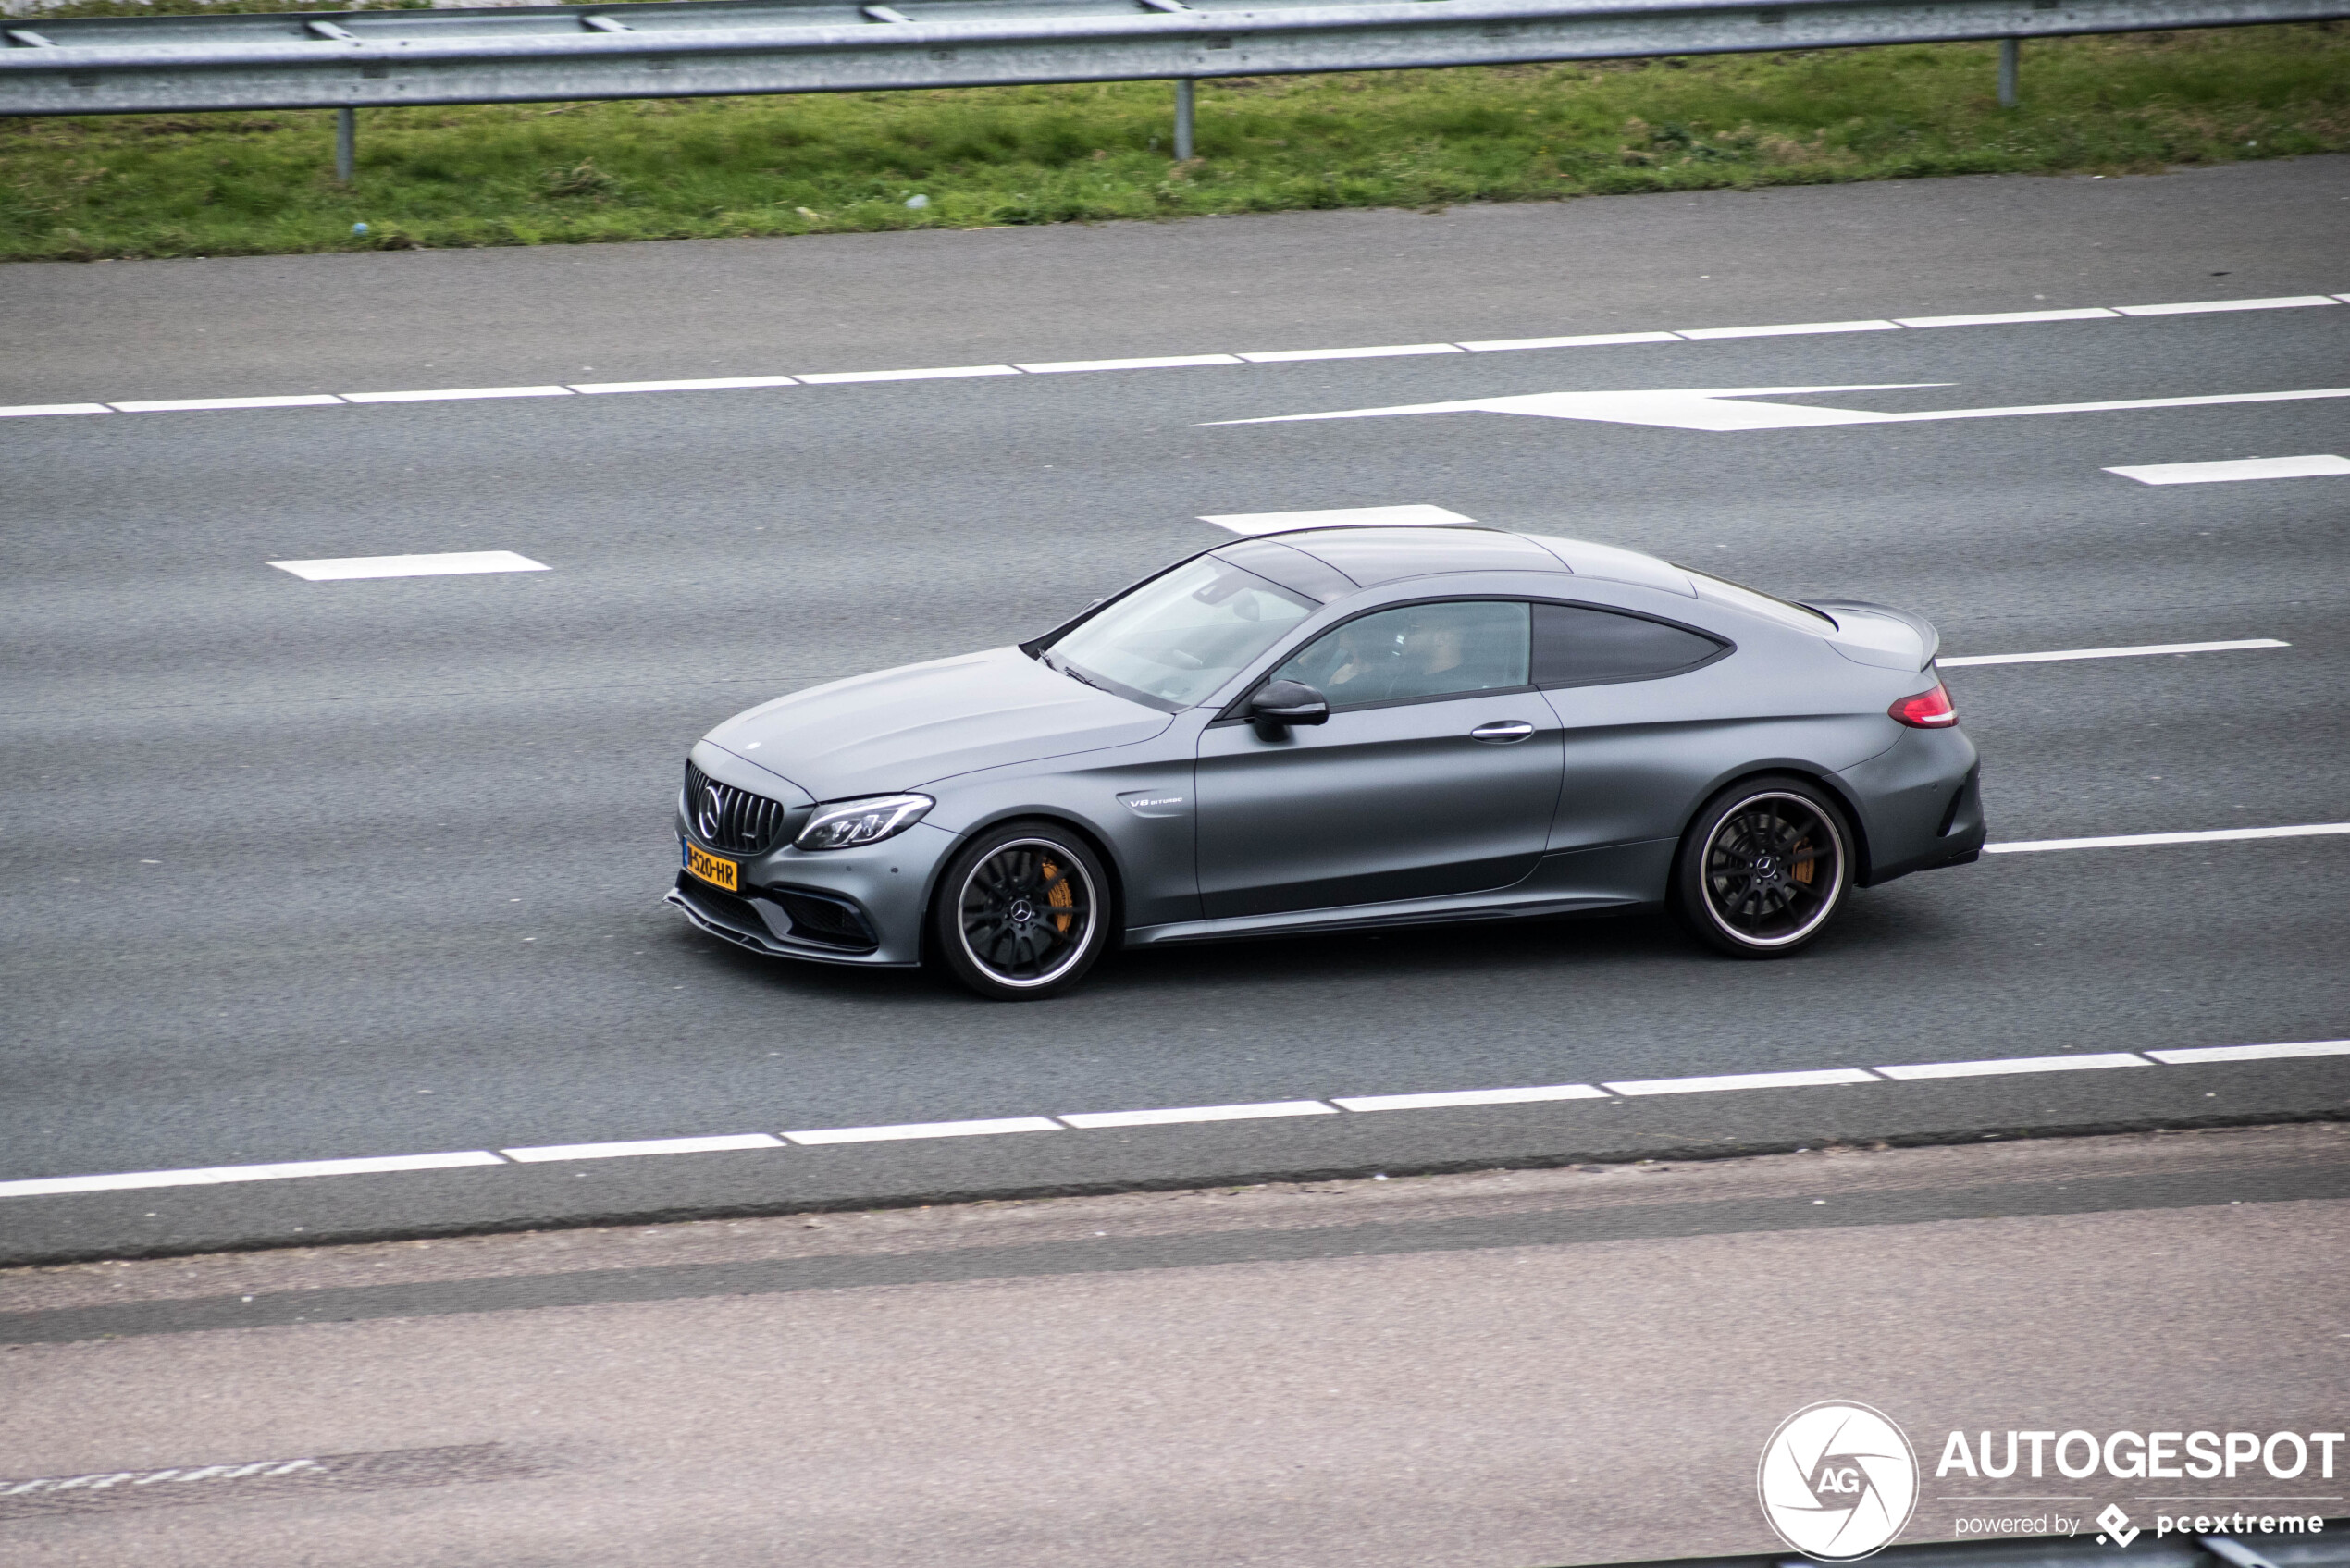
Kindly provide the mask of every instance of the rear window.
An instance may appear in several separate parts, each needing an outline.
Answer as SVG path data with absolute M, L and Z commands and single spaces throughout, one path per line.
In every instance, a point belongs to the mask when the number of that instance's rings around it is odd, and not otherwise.
M 1539 603 L 1533 607 L 1532 656 L 1534 684 L 1546 687 L 1650 679 L 1690 670 L 1719 656 L 1727 646 L 1714 638 L 1676 625 L 1632 615 L 1581 606 Z

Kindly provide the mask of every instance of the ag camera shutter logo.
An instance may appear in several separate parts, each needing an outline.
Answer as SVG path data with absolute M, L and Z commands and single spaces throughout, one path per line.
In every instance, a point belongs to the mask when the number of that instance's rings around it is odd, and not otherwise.
M 1919 1467 L 1913 1449 L 1899 1426 L 1874 1408 L 1850 1401 L 1828 1401 L 1808 1406 L 1784 1420 L 1765 1446 L 1758 1469 L 1758 1495 L 1764 1515 L 1781 1539 L 1797 1551 L 1821 1562 L 1844 1562 L 1868 1557 L 1893 1540 L 1908 1524 L 1917 1502 Z

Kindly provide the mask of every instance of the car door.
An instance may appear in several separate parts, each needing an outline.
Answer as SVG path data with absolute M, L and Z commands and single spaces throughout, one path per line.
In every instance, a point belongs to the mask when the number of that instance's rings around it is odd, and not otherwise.
M 1331 705 L 1327 723 L 1268 731 L 1242 720 L 1218 721 L 1201 734 L 1196 781 L 1198 858 L 1204 913 L 1212 920 L 1464 894 L 1505 886 L 1528 874 L 1544 850 L 1560 787 L 1560 728 L 1529 678 L 1529 609 L 1524 601 L 1456 599 L 1374 611 L 1334 628 L 1267 677 L 1314 685 Z

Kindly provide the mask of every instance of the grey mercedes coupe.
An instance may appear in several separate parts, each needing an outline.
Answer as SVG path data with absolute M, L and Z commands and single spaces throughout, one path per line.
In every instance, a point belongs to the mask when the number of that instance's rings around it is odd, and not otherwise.
M 1918 616 L 1861 601 L 1796 604 L 1624 549 L 1477 526 L 1327 528 L 1245 538 L 1181 561 L 1030 642 L 835 682 L 762 704 L 723 723 L 690 750 L 677 811 L 683 865 L 669 898 L 701 931 L 763 954 L 874 968 L 937 963 L 986 998 L 1042 998 L 1073 987 L 1108 946 L 1665 907 L 1703 945 L 1744 958 L 1787 956 L 1817 938 L 1854 887 L 1976 859 L 1985 839 L 1977 757 L 1935 671 L 1938 634 Z

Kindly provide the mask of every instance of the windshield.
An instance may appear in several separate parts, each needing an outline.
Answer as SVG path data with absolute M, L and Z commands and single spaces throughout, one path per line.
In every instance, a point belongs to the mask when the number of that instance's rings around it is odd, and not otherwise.
M 1201 557 L 1143 585 L 1098 611 L 1050 648 L 1053 661 L 1070 666 L 1079 676 L 1100 678 L 1184 707 L 1206 698 L 1317 607 L 1263 578 L 1211 557 Z

